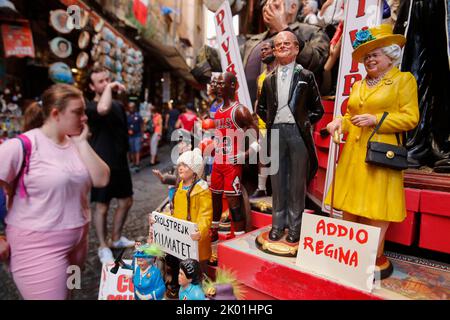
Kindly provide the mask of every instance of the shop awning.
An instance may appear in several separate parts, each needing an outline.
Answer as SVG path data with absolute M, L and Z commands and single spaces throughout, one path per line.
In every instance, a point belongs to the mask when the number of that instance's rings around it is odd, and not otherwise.
M 202 87 L 193 76 L 190 71 L 190 68 L 187 64 L 184 58 L 179 51 L 175 47 L 171 46 L 164 45 L 155 41 L 147 39 L 144 39 L 144 41 L 147 45 L 145 47 L 149 54 L 160 57 L 169 65 L 172 70 L 186 81 L 191 85 L 197 89 L 201 89 Z

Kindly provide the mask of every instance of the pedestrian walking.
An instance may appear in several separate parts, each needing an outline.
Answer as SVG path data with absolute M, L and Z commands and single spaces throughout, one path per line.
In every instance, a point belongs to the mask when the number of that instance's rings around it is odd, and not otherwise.
M 10 269 L 15 283 L 24 299 L 69 299 L 69 290 L 67 286 L 68 267 L 74 265 L 82 268 L 86 258 L 88 246 L 88 233 L 90 218 L 90 211 L 88 196 L 91 186 L 102 187 L 108 184 L 110 170 L 105 162 L 96 154 L 87 141 L 89 130 L 86 123 L 85 104 L 82 92 L 73 86 L 62 84 L 55 84 L 43 93 L 41 105 L 36 102 L 29 106 L 26 112 L 29 123 L 25 123 L 25 127 L 29 128 L 20 139 L 11 139 L 0 145 L 0 157 L 2 161 L 0 168 L 0 186 L 7 191 L 9 203 L 6 219 L 6 238 L 11 250 L 10 261 Z M 22 146 L 22 141 L 27 141 L 28 145 L 26 149 Z M 34 123 L 35 128 L 29 124 Z

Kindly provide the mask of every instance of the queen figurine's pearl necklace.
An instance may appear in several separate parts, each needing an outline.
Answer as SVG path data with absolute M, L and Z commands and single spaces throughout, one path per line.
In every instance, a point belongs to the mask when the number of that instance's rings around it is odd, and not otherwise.
M 384 76 L 387 72 L 382 73 L 382 74 L 375 78 L 371 78 L 366 76 L 366 82 L 369 87 L 375 86 L 376 85 L 382 80 Z

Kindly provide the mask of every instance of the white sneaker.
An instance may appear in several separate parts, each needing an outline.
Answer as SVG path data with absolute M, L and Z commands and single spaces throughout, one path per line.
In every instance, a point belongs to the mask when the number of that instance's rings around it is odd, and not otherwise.
M 114 248 L 125 248 L 134 247 L 135 245 L 135 241 L 130 240 L 123 236 L 121 236 L 119 240 L 112 242 L 112 245 L 110 245 Z
M 109 264 L 113 264 L 115 260 L 113 256 L 112 251 L 107 247 L 100 247 L 102 248 L 98 248 L 98 254 L 99 258 L 102 263 L 107 265 Z

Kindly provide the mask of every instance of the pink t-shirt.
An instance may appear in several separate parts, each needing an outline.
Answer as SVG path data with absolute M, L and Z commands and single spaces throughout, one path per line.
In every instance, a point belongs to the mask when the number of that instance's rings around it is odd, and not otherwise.
M 80 157 L 75 145 L 71 141 L 63 146 L 57 145 L 39 129 L 34 129 L 24 133 L 32 142 L 32 150 L 30 160 L 29 173 L 25 175 L 24 182 L 28 195 L 24 198 L 20 198 L 18 189 L 16 189 L 13 205 L 7 214 L 5 221 L 9 225 L 28 230 L 37 231 L 54 231 L 81 227 L 90 221 L 90 210 L 88 196 L 91 186 L 91 180 L 87 169 Z M 11 139 L 0 145 L 0 179 L 11 184 L 19 173 L 23 158 L 23 151 L 21 142 L 17 139 Z

